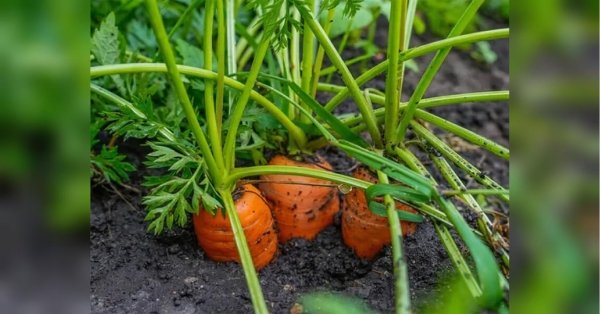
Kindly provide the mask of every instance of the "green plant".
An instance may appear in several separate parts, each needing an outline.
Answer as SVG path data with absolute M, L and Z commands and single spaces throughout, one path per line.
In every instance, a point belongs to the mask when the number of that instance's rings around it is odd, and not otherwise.
M 100 143 L 100 141 L 97 137 L 100 130 L 99 123 L 93 123 L 91 129 L 91 155 L 90 159 L 91 163 L 90 173 L 91 177 L 96 179 L 97 182 L 120 183 L 129 180 L 128 172 L 131 172 L 136 170 L 132 164 L 123 160 L 127 157 L 118 153 L 118 146 L 109 146 L 102 144 L 99 152 L 94 152 L 94 147 Z
M 145 7 L 129 6 L 127 12 L 149 18 L 160 55 L 153 56 L 152 43 L 132 51 L 126 37 L 118 34 L 117 18 L 109 14 L 93 36 L 92 92 L 100 98 L 93 103 L 110 123 L 106 127 L 113 135 L 146 138 L 151 149 L 147 163 L 149 167 L 166 169 L 164 175 L 146 178 L 146 185 L 153 189 L 143 198 L 148 210 L 149 229 L 157 233 L 176 224 L 185 225 L 188 214 L 198 212 L 200 199 L 205 209 L 213 212 L 219 207 L 224 209 L 232 226 L 255 312 L 266 313 L 267 309 L 240 222 L 235 210 L 232 193 L 239 180 L 258 175 L 281 174 L 307 176 L 334 182 L 343 190 L 354 188 L 366 189 L 371 197 L 384 195 L 385 211 L 373 201 L 371 210 L 389 217 L 394 261 L 396 312 L 410 312 L 409 289 L 402 246 L 402 232 L 394 200 L 408 203 L 434 222 L 437 231 L 471 296 L 478 301 L 478 307 L 498 310 L 505 307 L 502 291 L 508 284 L 500 271 L 490 247 L 499 253 L 505 268 L 509 269 L 508 244 L 495 230 L 472 194 L 491 195 L 509 201 L 508 192 L 449 147 L 420 122 L 428 122 L 506 159 L 510 156 L 507 149 L 473 132 L 444 120 L 426 111 L 429 107 L 461 103 L 509 99 L 506 91 L 452 95 L 423 99 L 426 90 L 453 46 L 508 37 L 508 29 L 463 34 L 483 1 L 475 0 L 466 8 L 447 38 L 418 47 L 408 46 L 416 13 L 416 1 L 399 0 L 390 2 L 388 59 L 355 78 L 328 35 L 333 26 L 329 18 L 321 24 L 317 18 L 320 9 L 328 17 L 335 16 L 338 9 L 351 18 L 361 11 L 360 1 L 346 1 L 341 8 L 337 1 L 316 2 L 295 0 L 259 0 L 247 2 L 250 16 L 244 25 L 234 17 L 244 11 L 238 2 L 206 0 L 202 16 L 189 7 L 200 7 L 198 0 L 181 8 L 164 3 L 163 14 L 155 0 L 145 0 Z M 326 145 L 334 145 L 376 171 L 382 185 L 377 185 L 320 169 L 264 165 L 263 149 L 269 146 L 290 153 L 311 153 Z M 413 59 L 432 52 L 437 52 L 408 102 L 400 102 L 406 65 Z M 410 149 L 411 145 L 428 153 L 431 160 L 444 176 L 451 190 L 442 190 Z M 353 98 L 361 115 L 343 119 L 330 113 L 348 96 Z M 449 232 L 453 227 L 470 250 L 478 275 L 476 280 Z M 467 225 L 450 199 L 460 201 L 479 215 L 476 231 Z M 452 162 L 487 189 L 467 190 L 447 161 Z M 385 91 L 360 87 L 382 72 L 387 72 Z M 345 85 L 339 86 L 320 82 L 319 77 L 338 72 Z M 335 93 L 334 97 L 324 106 L 314 98 L 317 92 Z M 235 157 L 253 158 L 257 166 L 236 167 Z M 170 20 L 171 32 L 167 33 L 163 16 L 175 12 L 178 17 Z M 372 146 L 357 134 L 364 130 L 370 133 Z M 332 68 L 321 68 L 325 56 L 332 62 Z M 390 179 L 407 185 L 390 189 Z M 172 38 L 186 24 L 191 35 L 184 31 Z M 170 77 L 169 85 L 161 78 L 166 72 Z M 248 72 L 237 71 L 245 68 L 251 59 Z M 117 107 L 102 106 L 104 100 Z M 177 46 L 178 57 L 173 49 L 173 41 Z M 374 103 L 384 106 L 375 110 Z

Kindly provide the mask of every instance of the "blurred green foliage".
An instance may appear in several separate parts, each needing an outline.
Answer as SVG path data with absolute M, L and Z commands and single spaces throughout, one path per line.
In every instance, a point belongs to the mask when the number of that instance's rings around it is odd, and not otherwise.
M 441 37 L 446 37 L 465 11 L 468 6 L 471 2 L 470 0 L 421 0 L 417 2 L 417 10 L 422 13 L 426 19 L 426 23 L 432 34 Z M 464 31 L 464 33 L 471 33 L 476 29 L 479 18 L 475 17 L 467 26 Z

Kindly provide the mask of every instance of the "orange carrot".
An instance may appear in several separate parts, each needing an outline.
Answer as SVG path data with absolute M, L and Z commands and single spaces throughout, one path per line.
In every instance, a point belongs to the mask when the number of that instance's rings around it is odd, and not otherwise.
M 322 186 L 324 184 L 332 184 L 331 182 L 314 178 L 290 175 L 262 175 L 260 181 L 267 181 L 260 184 L 259 187 L 271 204 L 278 227 L 278 238 L 280 243 L 284 243 L 293 238 L 299 237 L 311 240 L 322 230 L 333 223 L 334 215 L 338 212 L 340 203 L 336 187 Z M 269 163 L 269 165 L 282 165 L 331 170 L 331 165 L 321 157 L 317 157 L 319 162 L 313 163 L 296 161 L 282 155 L 276 155 Z M 289 184 L 284 182 L 294 182 L 303 184 Z
M 235 193 L 241 193 L 239 198 L 235 202 L 236 208 L 250 251 L 256 269 L 260 269 L 271 262 L 278 250 L 273 218 L 267 201 L 262 197 L 259 190 L 251 184 L 245 184 Z M 235 242 L 229 219 L 222 214 L 222 210 L 218 208 L 215 217 L 201 207 L 199 213 L 193 217 L 193 223 L 199 246 L 203 249 L 208 257 L 215 261 L 222 262 L 234 261 L 241 262 Z
M 342 207 L 343 209 L 341 219 L 342 229 L 342 233 L 345 244 L 354 250 L 358 257 L 372 259 L 381 249 L 385 245 L 391 243 L 391 236 L 387 217 L 380 216 L 373 213 L 369 210 L 364 190 L 358 189 L 352 189 L 352 191 L 345 195 Z M 377 178 L 366 168 L 360 167 L 354 172 L 353 177 L 366 181 L 374 183 L 378 182 Z M 411 234 L 416 230 L 416 224 L 405 221 L 401 221 L 402 235 Z M 414 209 L 400 202 L 395 202 L 396 208 L 413 213 L 418 213 Z

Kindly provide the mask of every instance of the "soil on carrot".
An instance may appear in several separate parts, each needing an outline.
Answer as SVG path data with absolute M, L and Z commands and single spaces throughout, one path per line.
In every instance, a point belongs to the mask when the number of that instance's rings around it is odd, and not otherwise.
M 94 187 L 92 192 L 90 246 L 91 272 L 91 301 L 93 313 L 252 313 L 252 307 L 243 272 L 239 264 L 233 263 L 216 263 L 210 260 L 197 245 L 191 221 L 183 228 L 177 227 L 158 236 L 146 232 L 148 223 L 143 221 L 145 212 L 140 196 L 130 191 L 121 191 L 126 200 L 101 187 Z M 260 271 L 259 276 L 270 313 L 289 313 L 301 294 L 314 291 L 332 291 L 364 299 L 373 309 L 386 313 L 393 312 L 394 305 L 391 249 L 388 245 L 372 260 L 360 260 L 343 243 L 338 212 L 334 224 L 323 231 L 311 242 L 301 239 L 295 239 L 280 247 L 280 254 L 275 261 Z M 437 294 L 446 287 L 440 281 L 453 267 L 430 222 L 426 220 L 420 224 L 416 232 L 404 239 L 412 301 L 416 313 L 424 306 L 435 304 Z M 424 97 L 470 92 L 508 89 L 508 40 L 502 40 L 490 43 L 500 59 L 492 66 L 479 66 L 466 52 L 452 51 Z M 433 112 L 451 121 L 480 133 L 503 145 L 508 146 L 508 104 L 504 102 L 455 105 L 435 108 Z M 497 157 L 453 138 L 448 138 L 447 142 L 459 149 L 461 154 L 503 186 L 508 187 L 508 163 Z M 141 164 L 146 151 L 135 142 L 120 143 L 120 149 L 139 170 L 131 176 L 130 185 L 144 192 L 145 188 L 141 187 L 143 176 L 152 173 Z M 320 152 L 338 171 L 349 174 L 355 163 L 333 147 Z M 408 99 L 422 74 L 407 70 L 404 100 Z M 387 22 L 380 20 L 376 43 L 383 48 L 387 40 Z M 357 111 L 353 103 L 349 98 L 337 109 L 337 113 Z M 382 76 L 366 85 L 383 90 L 386 77 Z M 431 41 L 431 37 L 414 36 L 412 46 Z M 426 56 L 417 60 L 421 69 L 425 69 L 432 56 Z M 477 185 L 458 169 L 459 176 L 473 188 Z M 359 51 L 347 50 L 344 56 L 346 60 L 359 55 Z M 330 96 L 320 94 L 319 101 L 326 102 Z M 435 170 L 434 175 L 439 182 L 443 181 Z M 368 66 L 372 66 L 380 61 L 370 60 Z M 360 74 L 357 67 L 353 67 L 355 75 Z M 427 156 L 417 151 L 424 161 Z M 466 214 L 469 221 L 475 216 Z M 435 130 L 439 135 L 445 132 Z

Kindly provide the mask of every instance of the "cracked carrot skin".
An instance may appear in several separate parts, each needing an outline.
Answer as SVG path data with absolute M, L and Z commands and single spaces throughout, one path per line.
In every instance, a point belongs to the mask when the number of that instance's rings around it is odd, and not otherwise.
M 334 215 L 339 211 L 340 203 L 336 187 L 318 186 L 324 184 L 333 184 L 329 181 L 308 177 L 289 175 L 262 175 L 260 181 L 272 181 L 260 183 L 259 187 L 270 203 L 274 214 L 278 229 L 278 238 L 280 243 L 285 243 L 293 238 L 304 238 L 311 241 L 322 230 L 333 223 Z M 300 162 L 281 155 L 277 155 L 269 161 L 269 165 L 279 165 L 294 166 L 324 170 L 332 170 L 331 165 L 319 155 L 316 163 Z M 277 182 L 295 182 L 304 184 L 290 184 Z
M 356 255 L 362 258 L 373 259 L 378 252 L 382 249 L 384 245 L 391 243 L 391 236 L 387 217 L 380 216 L 373 213 L 369 210 L 364 190 L 358 189 L 352 189 L 352 191 L 345 195 L 342 207 L 342 214 L 341 219 L 343 240 L 346 245 L 353 249 Z M 352 174 L 355 178 L 374 183 L 378 182 L 377 178 L 366 168 L 360 167 Z M 415 233 L 416 229 L 416 223 L 401 221 L 401 226 L 403 235 Z M 399 202 L 395 202 L 396 208 L 402 210 L 414 213 L 418 212 L 411 207 Z
M 257 270 L 262 268 L 270 263 L 278 251 L 277 240 L 271 211 L 267 202 L 261 195 L 259 190 L 251 184 L 242 185 L 240 192 L 241 196 L 235 202 L 236 209 L 249 247 L 252 259 Z M 203 209 L 202 204 L 199 213 L 193 216 L 193 223 L 198 243 L 208 257 L 217 262 L 241 261 L 240 259 L 229 220 L 219 207 L 215 216 Z

